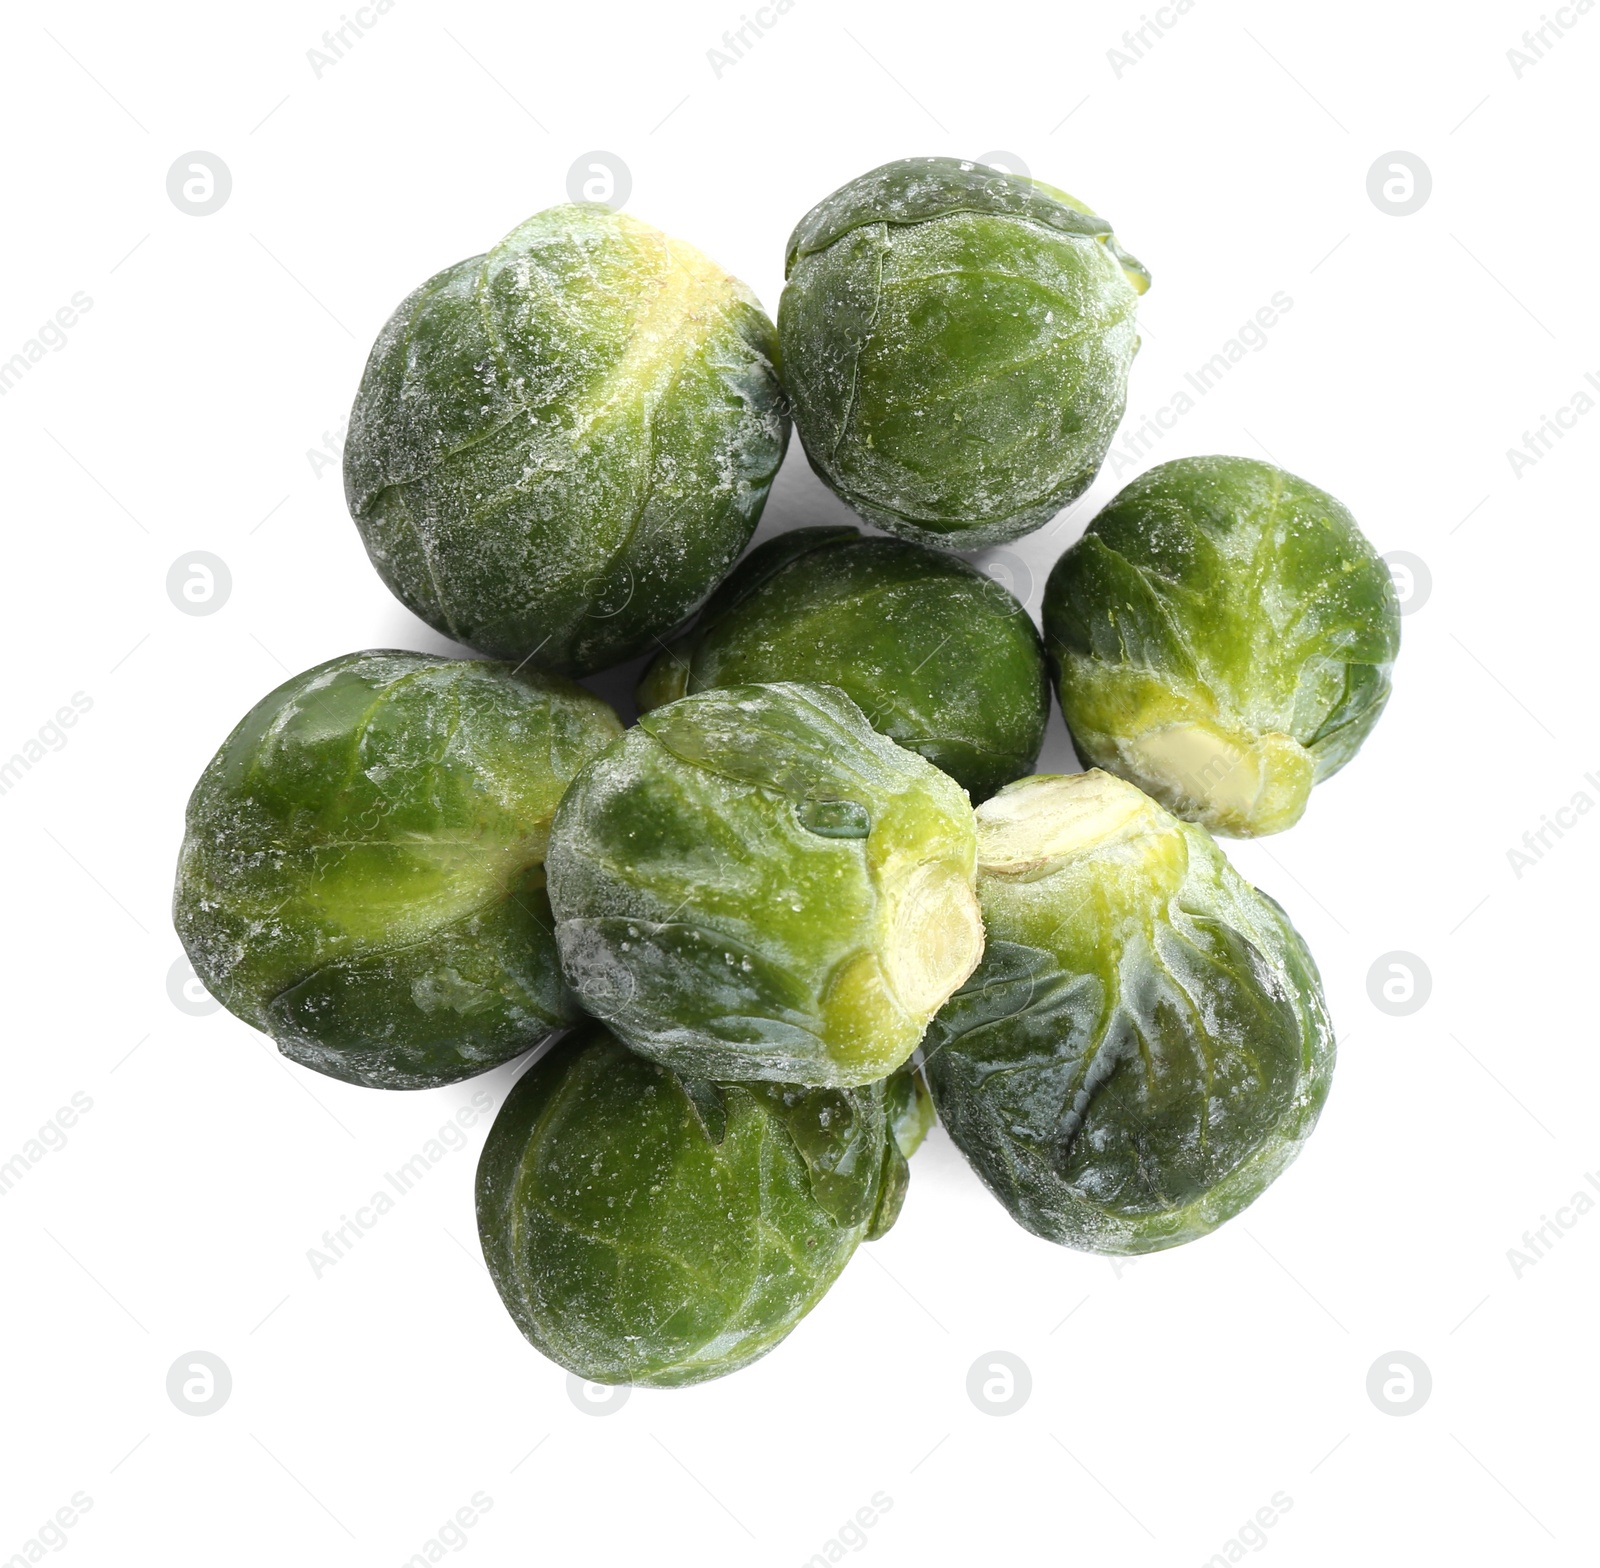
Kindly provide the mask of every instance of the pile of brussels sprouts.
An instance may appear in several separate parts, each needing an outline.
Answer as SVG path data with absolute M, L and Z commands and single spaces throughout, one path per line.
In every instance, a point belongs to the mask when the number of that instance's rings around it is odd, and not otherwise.
M 1127 485 L 1053 568 L 1039 633 L 1021 603 L 958 555 L 1035 530 L 1091 485 L 1121 417 L 1146 273 L 1099 216 L 1052 186 L 969 163 L 929 157 L 885 165 L 822 200 L 793 231 L 776 329 L 748 289 L 686 244 L 598 204 L 554 207 L 402 301 L 373 347 L 353 410 L 345 469 L 349 505 L 375 568 L 407 607 L 485 660 L 367 650 L 288 680 L 240 721 L 192 792 L 177 882 L 174 923 L 203 984 L 297 1063 L 356 1084 L 401 1090 L 451 1084 L 545 1045 L 499 1111 L 477 1171 L 478 1226 L 490 1272 L 517 1327 L 545 1353 L 584 1379 L 674 1387 L 734 1371 L 777 1345 L 902 1206 L 909 1159 L 937 1117 L 1005 1209 L 1037 1236 L 1102 1253 L 1144 1253 L 1204 1236 L 1260 1195 L 1309 1136 L 1328 1090 L 1334 1042 L 1314 961 L 1279 905 L 1239 877 L 1212 836 L 1279 832 L 1359 747 L 1387 700 L 1400 620 L 1389 574 L 1343 505 L 1309 483 L 1259 461 L 1219 456 L 1167 462 Z M 814 470 L 881 535 L 829 526 L 779 534 L 743 560 L 794 421 Z M 574 680 L 648 653 L 633 727 Z M 1053 683 L 1086 773 L 1036 775 Z

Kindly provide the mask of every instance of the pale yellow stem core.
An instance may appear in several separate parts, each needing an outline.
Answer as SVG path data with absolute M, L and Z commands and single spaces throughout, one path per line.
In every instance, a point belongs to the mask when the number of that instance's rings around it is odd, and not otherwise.
M 1118 749 L 1124 768 L 1177 814 L 1219 832 L 1241 837 L 1281 831 L 1301 816 L 1314 778 L 1312 757 L 1292 737 L 1273 732 L 1242 738 L 1204 723 L 1181 722 L 1155 729 L 1122 742 Z
M 976 895 L 969 879 L 951 864 L 934 862 L 913 866 L 906 875 L 886 879 L 889 919 L 883 954 L 884 967 L 890 987 L 906 1011 L 922 1021 L 931 1017 L 975 969 L 983 953 L 984 932 Z
M 1075 775 L 1034 775 L 1002 790 L 977 808 L 979 874 L 1026 880 L 1049 874 L 1072 858 L 1161 827 L 1159 811 L 1140 789 L 1098 769 Z

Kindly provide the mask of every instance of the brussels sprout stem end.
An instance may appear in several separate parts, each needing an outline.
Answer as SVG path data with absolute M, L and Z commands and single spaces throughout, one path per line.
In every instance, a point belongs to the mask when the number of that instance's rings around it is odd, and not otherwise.
M 1005 788 L 977 810 L 979 874 L 1030 882 L 1049 874 L 1084 853 L 1161 828 L 1153 803 L 1140 790 L 1097 768 L 1077 775 L 1035 775 Z

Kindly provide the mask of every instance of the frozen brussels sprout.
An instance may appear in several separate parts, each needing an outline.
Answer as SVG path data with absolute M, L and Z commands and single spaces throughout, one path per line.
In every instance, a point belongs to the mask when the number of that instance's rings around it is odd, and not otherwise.
M 868 521 L 918 542 L 964 551 L 1010 540 L 1037 528 L 1089 487 L 1123 413 L 1128 372 L 1136 347 L 1135 300 L 1150 284 L 1146 270 L 1119 246 L 1108 223 L 1065 193 L 1027 178 L 948 158 L 912 158 L 888 164 L 845 185 L 805 215 L 789 240 L 778 324 L 781 371 L 808 459 L 827 484 Z
M 372 349 L 353 409 L 345 455 L 346 497 L 373 563 L 396 597 L 437 630 L 481 652 L 571 675 L 590 673 L 643 652 L 697 607 L 747 544 L 784 451 L 789 429 L 773 367 L 774 329 L 749 290 L 688 245 L 602 205 L 559 206 L 528 219 L 491 251 L 442 271 L 401 302 Z
M 1280 831 L 1300 819 L 1312 786 L 1336 772 L 1354 755 L 1386 704 L 1399 643 L 1399 609 L 1390 573 L 1345 507 L 1326 492 L 1267 463 L 1236 457 L 1195 457 L 1161 464 L 1125 487 L 1057 563 L 1047 583 L 1043 611 L 1047 647 L 1056 669 L 1062 708 L 1080 758 L 1136 783 L 1174 812 L 1217 833 L 1250 837 Z
M 1280 907 L 1240 878 L 1204 829 L 1179 821 L 1133 786 L 1097 770 L 1074 776 L 1040 775 L 1011 785 L 979 809 L 979 888 L 989 939 L 983 964 L 934 1021 L 925 1046 L 926 1068 L 941 1121 L 979 1175 L 1023 1227 L 1054 1242 L 1103 1253 L 1144 1254 L 1204 1236 L 1248 1205 L 1283 1171 L 1310 1134 L 1326 1097 L 1335 1042 L 1314 963 Z
M 690 1080 L 630 1052 L 599 1023 L 588 1022 L 559 1042 L 520 1079 L 493 1124 L 477 1172 L 477 1225 L 490 1273 L 515 1324 L 536 1347 L 569 1370 L 594 1382 L 679 1387 L 733 1372 L 773 1349 L 824 1295 L 879 1216 L 888 1162 L 905 1163 L 886 1126 L 884 1085 L 830 1089 Z
M 997 582 L 961 560 L 901 541 L 867 537 L 847 527 L 802 529 L 780 535 L 755 550 L 709 600 L 695 627 L 656 658 L 641 683 L 637 700 L 644 711 L 692 692 L 737 684 L 789 680 L 838 686 L 862 709 L 874 727 L 949 773 L 978 801 L 1030 769 L 1039 754 L 1049 710 L 1049 679 L 1038 634 L 1023 606 Z
M 720 1079 L 852 1087 L 887 1076 L 911 1055 L 933 1014 L 977 964 L 984 936 L 973 888 L 975 833 L 972 811 L 960 786 L 923 759 L 875 732 L 844 693 L 822 685 L 742 685 L 693 695 L 650 712 L 576 779 L 556 815 L 547 863 L 562 964 L 581 1003 L 635 1049 L 685 1074 Z
M 543 867 L 551 817 L 570 779 L 622 731 L 610 706 L 558 676 L 404 652 L 370 651 L 337 658 L 284 682 L 246 714 L 204 772 L 190 798 L 174 901 L 174 923 L 199 980 L 234 1014 L 273 1037 L 284 1056 L 335 1078 L 378 1088 L 426 1088 L 478 1074 L 535 1045 L 578 1015 L 560 973 Z

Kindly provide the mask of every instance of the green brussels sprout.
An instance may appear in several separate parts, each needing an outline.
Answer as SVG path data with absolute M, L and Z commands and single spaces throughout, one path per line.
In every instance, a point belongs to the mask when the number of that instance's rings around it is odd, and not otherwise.
M 693 1384 L 737 1370 L 773 1349 L 826 1292 L 877 1218 L 888 1154 L 905 1166 L 886 1129 L 884 1088 L 826 1089 L 688 1079 L 630 1052 L 599 1023 L 587 1022 L 555 1045 L 516 1084 L 490 1131 L 477 1172 L 477 1224 L 490 1273 L 518 1329 L 543 1353 L 588 1381 L 669 1387 Z
M 1136 351 L 1135 300 L 1149 285 L 1148 273 L 1117 244 L 1109 224 L 1062 191 L 1027 178 L 948 158 L 913 158 L 887 164 L 843 186 L 805 215 L 789 240 L 778 322 L 781 372 L 808 459 L 826 483 L 868 521 L 921 543 L 964 551 L 1004 542 L 1036 529 L 1089 487 L 1123 413 L 1129 367 Z
M 1195 457 L 1162 463 L 1125 487 L 1055 565 L 1042 602 L 1046 643 L 1057 673 L 1061 706 L 1080 758 L 1136 783 L 1178 815 L 1226 835 L 1253 836 L 1281 831 L 1301 818 L 1312 786 L 1336 772 L 1355 754 L 1388 700 L 1401 627 L 1391 575 L 1344 506 L 1322 490 L 1267 463 L 1236 457 Z
M 883 1078 L 909 1058 L 934 1013 L 973 969 L 982 951 L 982 925 L 973 889 L 976 827 L 961 787 L 920 757 L 875 732 L 847 696 L 831 687 L 778 682 L 697 693 L 649 713 L 578 776 L 555 815 L 547 867 L 562 964 L 579 1001 L 637 1051 L 693 1077 L 846 1087 Z
M 695 610 L 748 543 L 787 443 L 788 423 L 774 369 L 774 328 L 749 290 L 688 245 L 602 205 L 568 205 L 529 218 L 491 251 L 440 272 L 403 301 L 374 344 L 353 408 L 344 464 L 348 504 L 375 567 L 395 595 L 435 629 L 484 653 L 570 675 L 588 674 L 643 652 Z
M 1009 786 L 979 809 L 979 892 L 989 936 L 983 964 L 935 1020 L 925 1045 L 926 1069 L 940 1118 L 977 1173 L 1024 1228 L 1051 1241 L 1101 1253 L 1134 1254 L 1160 1250 L 1203 1236 L 1246 1207 L 1283 1171 L 1310 1133 L 1325 1099 L 1334 1060 L 1334 1039 L 1313 960 L 1279 905 L 1240 878 L 1205 830 L 1174 818 L 1135 787 L 1098 770 L 1074 776 L 1039 775 Z
M 559 969 L 543 866 L 551 819 L 568 781 L 622 731 L 610 706 L 558 676 L 395 651 L 369 651 L 333 659 L 282 684 L 248 712 L 204 771 L 189 801 L 174 902 L 174 924 L 200 981 L 232 1013 L 273 1037 L 285 1057 L 349 1083 L 396 1089 L 433 1087 L 481 1073 L 537 1044 L 578 1016 Z
M 1041 747 L 1049 712 L 1049 679 L 1040 640 L 1025 609 L 1003 586 L 963 561 L 901 541 L 864 537 L 854 528 L 807 528 L 779 535 L 754 550 L 709 600 L 694 628 L 656 658 L 638 688 L 639 708 L 646 711 L 691 692 L 738 684 L 789 680 L 837 686 L 861 707 L 874 727 L 949 773 L 977 801 L 1032 768 Z

